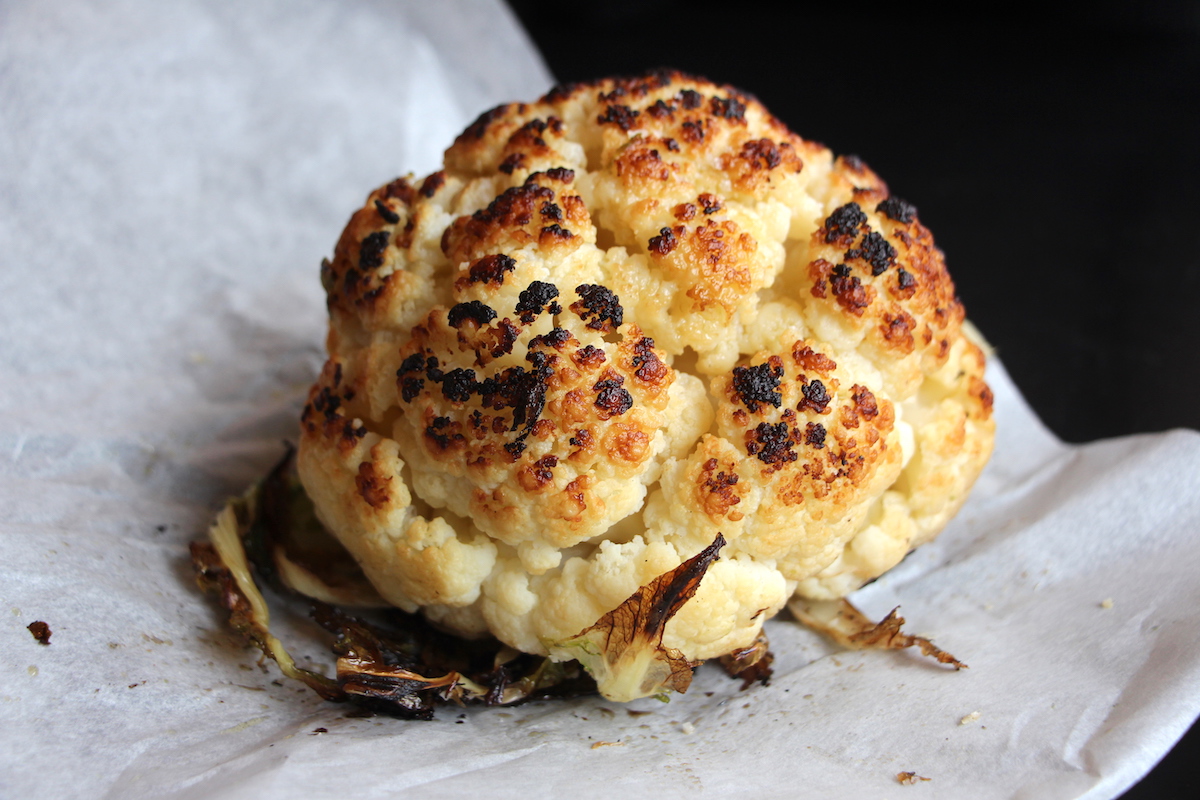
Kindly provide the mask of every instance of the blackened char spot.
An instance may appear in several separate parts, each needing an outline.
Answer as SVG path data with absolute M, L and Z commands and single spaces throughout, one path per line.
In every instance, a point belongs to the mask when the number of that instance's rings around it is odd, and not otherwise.
M 555 167 L 546 170 L 545 175 L 554 180 L 564 183 L 568 183 L 574 180 L 574 170 L 563 167 Z
M 387 231 L 377 231 L 370 234 L 363 239 L 360 247 L 359 264 L 359 269 L 363 271 L 371 271 L 383 265 L 383 255 L 387 248 L 390 236 Z
M 589 368 L 594 368 L 603 363 L 607 359 L 604 351 L 598 348 L 590 344 L 576 351 L 575 358 L 576 362 L 582 367 Z
M 322 387 L 312 402 L 312 407 L 318 412 L 322 413 L 328 422 L 340 415 L 339 409 L 342 402 L 342 398 L 333 392 L 327 387 Z
M 499 408 L 508 407 L 513 409 L 513 421 L 510 430 L 516 430 L 524 424 L 526 428 L 521 438 L 528 435 L 529 431 L 539 419 L 545 404 L 546 383 L 553 371 L 548 364 L 549 359 L 546 353 L 530 352 L 525 356 L 532 366 L 532 370 L 516 367 L 506 369 L 495 381 L 485 382 L 484 393 L 484 404 Z
M 876 211 L 883 214 L 895 221 L 906 224 L 912 223 L 918 213 L 915 206 L 897 197 L 888 197 L 876 206 Z
M 859 277 L 850 275 L 850 268 L 844 264 L 838 264 L 831 270 L 830 287 L 839 304 L 852 313 L 861 315 L 863 309 L 870 305 L 870 298 Z
M 857 248 L 847 251 L 846 258 L 860 258 L 868 262 L 872 268 L 872 274 L 876 276 L 880 275 L 896 262 L 897 252 L 893 246 L 878 232 L 871 232 L 864 237 Z
M 558 221 L 562 221 L 563 218 L 561 209 L 557 204 L 547 200 L 539 209 L 542 216 L 546 218 Z
M 503 318 L 493 329 L 497 341 L 490 351 L 493 357 L 499 357 L 512 352 L 513 347 L 519 336 L 521 330 L 507 318 Z
M 540 232 L 542 236 L 548 236 L 554 239 L 561 239 L 563 240 L 573 238 L 574 234 L 570 230 L 562 228 L 559 224 L 555 223 L 542 228 Z
M 525 156 L 521 153 L 513 153 L 506 157 L 499 165 L 499 170 L 504 173 L 510 175 L 516 170 L 525 168 Z
M 424 369 L 427 377 L 431 380 L 436 382 L 441 380 L 444 374 L 439 368 L 439 360 L 434 356 L 429 356 L 426 360 Z
M 540 119 L 533 119 L 523 125 L 519 132 L 530 134 L 538 137 L 534 142 L 541 146 L 545 146 L 545 141 L 540 139 L 540 134 L 544 133 L 548 126 L 547 121 Z
M 415 199 L 415 190 L 403 176 L 394 180 L 385 186 L 383 192 L 383 198 L 397 198 L 407 205 L 412 205 Z
M 479 385 L 476 379 L 476 374 L 473 369 L 457 368 L 444 374 L 441 382 L 443 396 L 448 400 L 455 402 L 464 402 L 468 400 L 473 392 L 477 391 Z
M 762 169 L 773 169 L 783 162 L 778 145 L 768 138 L 763 138 L 746 142 L 742 147 L 740 156 L 755 167 Z
M 803 385 L 802 390 L 803 398 L 796 408 L 800 411 L 810 410 L 820 414 L 825 413 L 831 399 L 824 384 L 819 380 L 814 380 Z
M 657 383 L 664 380 L 669 373 L 669 369 L 665 363 L 660 360 L 654 350 L 654 340 L 649 337 L 641 337 L 634 345 L 634 354 L 632 360 L 632 365 L 635 369 L 635 374 L 638 379 L 650 383 Z
M 473 320 L 480 326 L 484 325 L 496 318 L 496 312 L 490 307 L 478 300 L 473 300 L 460 303 L 451 308 L 448 314 L 448 323 L 453 327 L 457 328 L 467 319 Z
M 699 202 L 702 204 L 703 210 L 706 215 L 711 215 L 722 209 L 723 205 L 721 199 L 717 196 L 710 193 L 701 193 L 698 198 Z
M 425 382 L 423 378 L 408 376 L 400 378 L 401 397 L 406 402 L 411 402 L 414 398 L 420 394 L 424 387 Z
M 533 464 L 533 473 L 537 481 L 540 485 L 544 485 L 553 480 L 553 475 L 552 470 L 558 463 L 558 457 L 552 454 L 547 454 Z
M 624 378 L 618 377 L 601 380 L 594 384 L 593 388 L 598 394 L 594 404 L 608 417 L 622 415 L 633 406 L 633 400 L 629 392 L 622 387 Z
M 437 445 L 440 450 L 446 450 L 452 441 L 463 441 L 464 437 L 456 431 L 451 419 L 444 417 L 436 417 L 425 430 L 425 436 Z
M 398 377 L 402 377 L 405 373 L 423 370 L 426 362 L 426 356 L 422 353 L 414 353 L 404 359 L 401 364 L 397 372 Z
M 567 331 L 561 328 L 556 327 L 544 335 L 533 338 L 528 345 L 532 348 L 537 345 L 542 344 L 557 349 L 571 339 L 571 334 Z
M 514 271 L 517 263 L 509 256 L 502 254 L 485 255 L 470 266 L 468 279 L 470 283 L 503 284 L 505 273 Z
M 901 267 L 897 272 L 898 287 L 902 290 L 908 290 L 916 285 L 916 281 L 913 275 Z
M 464 136 L 478 140 L 482 138 L 493 121 L 502 116 L 507 111 L 509 106 L 506 104 L 502 104 L 479 115 L 464 132 Z
M 745 108 L 744 104 L 734 97 L 724 98 L 713 96 L 710 101 L 710 110 L 712 114 L 730 120 L 742 120 L 744 116 Z
M 439 188 L 445 184 L 445 175 L 444 171 L 439 171 L 429 175 L 423 182 L 419 192 L 426 198 L 432 198 Z
M 694 90 L 690 89 L 685 89 L 680 92 L 678 96 L 684 108 L 690 110 L 698 108 L 702 104 L 703 96 Z
M 609 103 L 617 99 L 623 98 L 629 94 L 628 90 L 625 86 L 617 85 L 614 89 L 606 93 L 602 92 L 597 95 L 597 100 L 603 103 Z
M 719 462 L 717 458 L 710 458 L 705 462 L 701 476 L 705 490 L 719 498 L 721 506 L 728 507 L 740 503 L 741 498 L 732 487 L 736 486 L 740 480 L 738 475 L 732 471 L 718 470 Z
M 559 295 L 559 290 L 554 284 L 540 281 L 532 281 L 527 288 L 520 293 L 515 310 L 523 324 L 530 324 L 549 305 L 550 314 L 558 314 L 562 311 L 560 304 L 551 302 Z
M 782 395 L 777 389 L 783 374 L 783 368 L 777 357 L 773 357 L 767 363 L 749 367 L 735 367 L 733 371 L 733 387 L 740 400 L 752 412 L 757 412 L 760 404 L 768 404 L 777 408 L 781 405 Z
M 860 227 L 867 222 L 867 217 L 858 204 L 852 202 L 844 205 L 835 210 L 825 221 L 825 242 L 830 243 L 843 240 L 847 243 L 857 236 Z
M 376 209 L 382 219 L 389 224 L 396 224 L 400 221 L 400 217 L 396 213 L 380 200 L 376 199 L 374 203 Z
M 778 466 L 797 460 L 797 455 L 792 449 L 795 443 L 791 430 L 785 422 L 771 423 L 763 422 L 753 431 L 746 431 L 746 445 L 747 453 L 755 456 L 761 461 L 769 465 Z
M 596 121 L 600 124 L 615 124 L 619 126 L 622 131 L 629 131 L 639 115 L 639 112 L 624 105 L 616 104 L 608 105 L 604 114 L 598 116 Z
M 571 95 L 581 87 L 581 83 L 573 82 L 558 84 L 551 88 L 542 98 L 542 102 L 554 104 L 562 102 L 570 98 Z
M 822 424 L 813 422 L 809 422 L 806 427 L 805 434 L 805 441 L 814 448 L 821 449 L 825 448 L 826 430 Z
M 402 399 L 406 402 L 410 402 L 423 390 L 425 383 L 424 377 L 416 376 L 410 373 L 422 372 L 427 374 L 431 372 L 436 376 L 434 380 L 439 380 L 442 376 L 441 371 L 437 369 L 438 363 L 436 357 L 428 357 L 423 353 L 414 353 L 404 359 L 397 371 L 397 376 L 400 386 Z
M 659 256 L 665 256 L 672 252 L 677 245 L 677 239 L 670 227 L 662 227 L 658 236 L 651 237 L 648 247 L 651 252 Z
M 611 332 L 623 325 L 623 309 L 616 294 L 603 285 L 583 284 L 576 287 L 576 291 L 581 299 L 569 307 L 586 323 L 588 328 L 603 332 Z
M 509 188 L 489 203 L 487 207 L 473 213 L 464 230 L 470 235 L 481 237 L 486 235 L 488 226 L 496 225 L 511 226 L 523 226 L 530 223 L 539 200 L 543 202 L 554 197 L 554 190 L 532 182 L 533 175 L 522 186 Z M 444 237 L 443 251 L 447 243 Z M 447 232 L 453 229 L 447 227 Z
M 509 453 L 514 460 L 520 456 L 526 448 L 525 440 L 528 434 L 521 434 L 518 438 L 511 442 L 506 443 L 504 446 L 505 451 Z
M 659 99 L 645 111 L 657 120 L 671 115 L 675 110 L 674 106 L 668 104 L 661 99 Z

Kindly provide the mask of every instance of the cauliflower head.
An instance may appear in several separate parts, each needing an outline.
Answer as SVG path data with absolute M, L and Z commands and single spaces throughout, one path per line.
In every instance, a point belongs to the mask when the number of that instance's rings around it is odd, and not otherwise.
M 697 662 L 754 645 L 763 624 L 795 593 L 815 599 L 839 598 L 896 565 L 910 550 L 934 537 L 959 507 L 990 454 L 994 429 L 981 345 L 972 338 L 940 252 L 912 206 L 894 196 L 864 163 L 799 138 L 745 93 L 675 72 L 557 87 L 536 102 L 504 105 L 481 115 L 446 151 L 444 169 L 420 180 L 402 177 L 372 192 L 348 224 L 322 274 L 329 310 L 328 359 L 303 412 L 297 467 L 320 518 L 354 556 L 385 600 L 465 636 L 492 635 L 520 651 L 544 655 L 595 623 L 640 589 L 724 537 L 725 547 L 663 631 L 662 644 Z

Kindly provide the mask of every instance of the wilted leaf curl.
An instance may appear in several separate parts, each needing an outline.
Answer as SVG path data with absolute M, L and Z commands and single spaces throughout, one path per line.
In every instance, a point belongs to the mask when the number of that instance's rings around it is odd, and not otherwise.
M 505 705 L 536 698 L 594 693 L 596 684 L 575 664 L 557 664 L 547 658 L 514 653 L 496 642 L 468 642 L 436 631 L 420 618 L 393 610 L 381 613 L 382 622 L 370 621 L 349 614 L 326 601 L 332 599 L 352 606 L 375 605 L 374 590 L 360 585 L 351 557 L 311 530 L 316 523 L 306 496 L 295 488 L 290 453 L 265 481 L 227 504 L 209 529 L 209 542 L 192 542 L 191 554 L 200 587 L 217 595 L 236 631 L 278 664 L 285 676 L 301 681 L 329 701 L 352 701 L 383 712 L 411 719 L 430 719 L 439 703 Z M 335 679 L 298 667 L 280 640 L 270 632 L 270 611 L 253 573 L 280 590 L 306 595 L 312 602 L 312 617 L 335 637 L 331 648 L 337 657 Z
M 966 665 L 925 638 L 906 634 L 900 629 L 906 620 L 898 615 L 898 607 L 894 608 L 880 623 L 874 623 L 846 599 L 818 601 L 795 597 L 788 604 L 789 610 L 802 624 L 828 637 L 844 647 L 851 649 L 901 649 L 917 646 L 924 655 L 959 669 L 966 668 Z
M 384 608 L 389 606 L 378 594 L 349 553 L 321 524 L 295 472 L 293 450 L 289 450 L 258 487 L 258 502 L 245 539 L 251 561 L 274 589 L 286 589 L 321 602 L 343 607 L 366 608 Z
M 695 665 L 676 649 L 663 647 L 662 638 L 666 624 L 695 593 L 703 577 L 725 544 L 725 538 L 719 533 L 713 543 L 675 569 L 659 576 L 633 593 L 630 597 L 585 630 L 550 647 L 551 656 L 577 659 L 595 680 L 602 695 L 615 702 L 625 702 L 642 697 L 657 696 L 664 699 L 669 691 L 683 693 L 689 687 Z
M 230 613 L 230 622 L 236 630 L 276 662 L 286 676 L 303 682 L 326 699 L 342 699 L 342 693 L 335 683 L 326 677 L 298 667 L 280 641 L 269 632 L 270 617 L 267 605 L 252 576 L 242 538 L 254 516 L 258 491 L 255 486 L 242 497 L 231 500 L 219 514 L 209 530 L 210 543 L 192 542 L 191 549 L 193 564 L 197 571 L 199 584 L 203 589 L 217 593 L 221 603 Z

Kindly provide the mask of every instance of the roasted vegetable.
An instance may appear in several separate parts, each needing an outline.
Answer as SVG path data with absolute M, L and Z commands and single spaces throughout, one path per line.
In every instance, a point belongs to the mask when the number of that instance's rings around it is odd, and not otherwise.
M 352 217 L 322 273 L 330 315 L 327 363 L 303 410 L 298 472 L 321 520 L 355 557 L 382 600 L 466 637 L 494 636 L 517 651 L 558 658 L 595 639 L 638 593 L 724 539 L 691 596 L 655 634 L 682 665 L 720 656 L 745 670 L 764 623 L 795 594 L 817 600 L 838 599 L 890 568 L 937 533 L 961 505 L 990 452 L 994 432 L 982 350 L 970 331 L 939 251 L 915 212 L 861 162 L 795 136 L 748 94 L 671 72 L 559 88 L 534 103 L 505 105 L 480 116 L 447 151 L 443 169 L 423 179 L 399 178 L 375 190 Z M 683 683 L 642 681 L 645 662 L 626 651 L 584 656 L 606 695 L 623 698 Z

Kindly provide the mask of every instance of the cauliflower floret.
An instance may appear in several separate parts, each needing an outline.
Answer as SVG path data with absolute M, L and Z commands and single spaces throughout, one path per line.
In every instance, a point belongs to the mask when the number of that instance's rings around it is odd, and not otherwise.
M 864 164 L 797 137 L 746 94 L 678 73 L 557 88 L 534 103 L 505 105 L 480 116 L 447 151 L 444 169 L 420 181 L 402 177 L 376 190 L 352 217 L 322 275 L 330 308 L 329 359 L 304 411 L 298 462 L 301 478 L 323 523 L 346 545 L 385 600 L 468 637 L 489 634 L 524 652 L 554 653 L 651 582 L 704 553 L 704 575 L 664 628 L 660 644 L 694 662 L 749 647 L 794 592 L 817 599 L 841 597 L 895 565 L 914 547 L 932 538 L 960 506 L 990 453 L 993 427 L 982 349 L 963 332 L 964 312 L 929 232 Z

